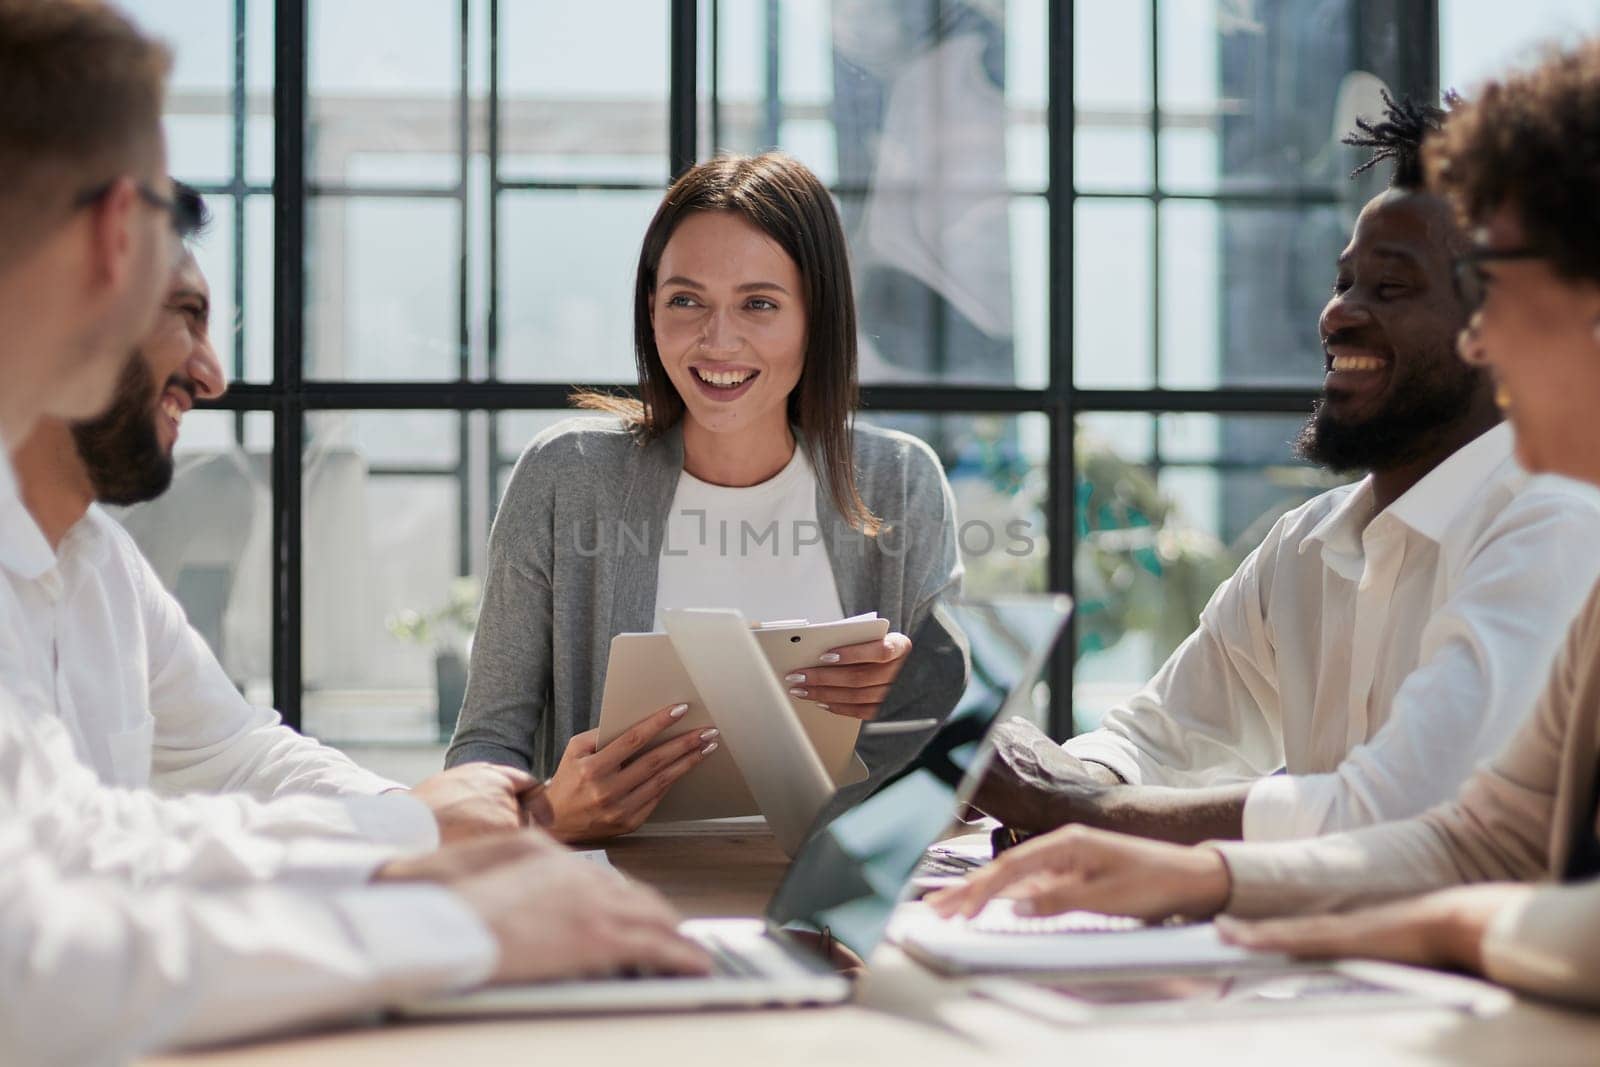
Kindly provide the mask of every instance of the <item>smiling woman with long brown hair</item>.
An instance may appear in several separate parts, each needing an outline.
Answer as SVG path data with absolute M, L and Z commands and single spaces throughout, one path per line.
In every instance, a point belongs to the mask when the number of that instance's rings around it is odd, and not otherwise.
M 644 822 L 669 787 L 717 748 L 714 730 L 648 747 L 682 713 L 682 706 L 659 708 L 644 726 L 598 749 L 596 726 L 610 641 L 618 633 L 651 629 L 665 608 L 732 607 L 754 620 L 803 618 L 818 623 L 874 611 L 891 621 L 884 640 L 834 649 L 819 664 L 784 679 L 794 696 L 858 720 L 924 714 L 927 698 L 962 690 L 963 660 L 907 655 L 938 599 L 958 589 L 960 571 L 952 497 L 936 456 L 916 437 L 857 425 L 856 320 L 844 233 L 828 191 L 806 167 L 781 153 L 718 158 L 689 169 L 669 190 L 644 235 L 633 295 L 639 399 L 582 394 L 576 403 L 610 417 L 572 419 L 531 442 L 512 477 L 491 535 L 489 567 L 464 708 L 446 763 L 486 760 L 549 774 L 556 835 L 572 842 L 624 834 Z M 885 772 L 918 736 L 863 737 L 856 750 L 872 772 Z M 904 667 L 906 674 L 889 705 L 884 700 Z

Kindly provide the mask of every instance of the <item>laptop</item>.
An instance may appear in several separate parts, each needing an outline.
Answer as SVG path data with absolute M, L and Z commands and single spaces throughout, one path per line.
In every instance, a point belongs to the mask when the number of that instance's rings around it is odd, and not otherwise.
M 865 960 L 883 939 L 893 910 L 909 892 L 922 853 L 944 833 L 959 810 L 958 799 L 971 794 L 987 763 L 989 729 L 1004 716 L 1033 713 L 1041 675 L 1069 614 L 1070 600 L 1063 596 L 1021 596 L 938 606 L 944 626 L 924 626 L 911 655 L 950 652 L 952 642 L 963 643 L 970 656 L 969 682 L 953 709 L 930 731 L 930 738 L 902 767 L 890 769 L 878 785 L 843 789 L 822 806 L 761 919 L 695 919 L 679 928 L 711 954 L 716 972 L 707 977 L 647 977 L 568 981 L 493 988 L 410 1003 L 398 1010 L 405 1016 L 426 1018 L 657 1011 L 821 1005 L 846 1001 L 852 988 L 813 945 L 833 938 Z M 746 659 L 738 674 L 743 675 L 760 651 L 737 643 L 720 651 L 725 660 Z M 794 773 L 802 783 L 815 779 L 817 767 L 804 766 Z

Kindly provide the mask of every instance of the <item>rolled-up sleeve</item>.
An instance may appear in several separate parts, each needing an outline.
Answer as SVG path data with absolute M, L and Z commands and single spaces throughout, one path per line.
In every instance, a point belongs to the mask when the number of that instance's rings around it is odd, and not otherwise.
M 1221 784 L 1269 775 L 1281 765 L 1283 748 L 1280 701 L 1274 652 L 1266 621 L 1265 602 L 1270 586 L 1270 571 L 1281 541 L 1282 521 L 1212 597 L 1202 613 L 1199 626 L 1168 659 L 1154 678 L 1124 705 L 1110 710 L 1100 728 L 1067 741 L 1063 747 L 1073 756 L 1107 765 L 1129 784 L 1190 787 Z

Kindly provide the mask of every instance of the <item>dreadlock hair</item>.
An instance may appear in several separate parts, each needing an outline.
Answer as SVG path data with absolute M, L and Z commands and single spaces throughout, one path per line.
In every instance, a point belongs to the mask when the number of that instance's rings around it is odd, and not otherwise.
M 1446 109 L 1454 106 L 1459 97 L 1452 91 L 1445 95 L 1445 109 L 1415 101 L 1408 97 L 1397 101 L 1385 90 L 1380 90 L 1385 107 L 1384 119 L 1375 123 L 1359 117 L 1355 120 L 1356 130 L 1342 139 L 1342 144 L 1373 150 L 1372 156 L 1353 170 L 1349 177 L 1354 178 L 1385 161 L 1392 161 L 1393 167 L 1389 183 L 1392 188 L 1419 190 L 1426 186 L 1422 159 L 1422 144 L 1427 137 L 1440 129 L 1447 114 Z

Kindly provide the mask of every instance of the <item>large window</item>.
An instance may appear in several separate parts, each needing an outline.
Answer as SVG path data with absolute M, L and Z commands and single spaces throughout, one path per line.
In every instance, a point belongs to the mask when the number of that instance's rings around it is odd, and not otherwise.
M 1504 35 L 1501 5 L 1360 0 L 1242 3 L 1231 0 L 369 0 L 126 0 L 137 18 L 172 41 L 179 56 L 167 124 L 174 172 L 205 190 L 218 219 L 200 249 L 216 297 L 218 344 L 238 383 L 219 407 L 188 419 L 177 488 L 126 519 L 240 686 L 309 731 L 337 741 L 432 742 L 460 702 L 461 665 L 488 529 L 510 466 L 530 435 L 558 420 L 573 384 L 624 385 L 631 377 L 631 281 L 642 228 L 674 173 L 716 151 L 783 147 L 815 169 L 834 191 L 852 243 L 868 421 L 917 431 L 940 452 L 958 496 L 970 591 L 1065 588 L 1080 596 L 1074 648 L 1059 663 L 1053 728 L 1065 734 L 1142 680 L 1192 624 L 1199 606 L 1275 516 L 1330 483 L 1292 460 L 1288 446 L 1321 377 L 1315 321 L 1354 212 L 1375 187 L 1344 178 L 1356 160 L 1337 138 L 1388 89 L 1420 94 L 1479 74 L 1574 7 L 1519 5 L 1517 33 Z M 1027 552 L 1002 531 L 1025 528 Z

